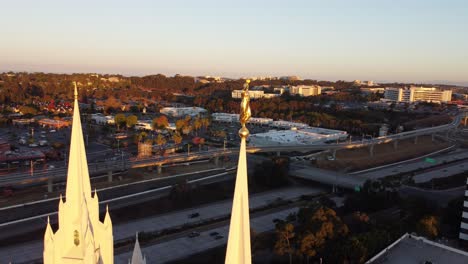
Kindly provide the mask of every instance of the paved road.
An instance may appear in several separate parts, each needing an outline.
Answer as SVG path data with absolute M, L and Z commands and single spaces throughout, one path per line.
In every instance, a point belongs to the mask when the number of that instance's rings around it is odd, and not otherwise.
M 438 168 L 430 171 L 418 174 L 413 177 L 415 183 L 422 183 L 430 181 L 433 179 L 438 178 L 443 178 L 462 173 L 468 171 L 468 161 L 462 161 L 452 165 L 441 167 L 443 168 Z
M 146 247 L 142 249 L 143 254 L 147 257 L 147 263 L 165 263 L 179 259 L 185 258 L 191 255 L 205 251 L 209 249 L 224 245 L 227 241 L 229 230 L 229 225 L 223 225 L 223 226 L 202 232 L 200 232 L 200 236 L 192 238 L 187 237 L 183 237 Z M 273 219 L 284 219 L 291 213 L 297 212 L 298 207 L 294 207 L 270 214 L 253 218 L 250 221 L 251 228 L 257 233 L 269 231 L 274 229 Z M 115 256 L 114 263 L 119 264 L 126 264 L 131 257 L 132 252 L 127 252 Z M 220 239 L 216 239 L 209 234 L 217 231 L 222 238 Z
M 330 185 L 335 185 L 342 188 L 353 189 L 357 186 L 361 186 L 365 183 L 366 179 L 358 175 L 352 175 L 329 170 L 325 170 L 310 166 L 298 163 L 292 163 L 289 174 L 292 176 L 306 180 L 310 180 Z
M 441 165 L 445 162 L 452 162 L 458 160 L 464 160 L 468 159 L 468 150 L 464 149 L 445 154 L 437 155 L 430 158 L 435 159 L 435 163 L 429 163 L 425 161 L 425 157 L 418 160 L 393 166 L 383 168 L 359 174 L 362 176 L 369 179 L 373 179 L 373 180 L 397 174 L 409 172 L 420 169 L 424 169 L 436 166 Z
M 444 190 L 430 190 L 409 186 L 402 186 L 399 190 L 399 194 L 404 197 L 411 196 L 423 197 L 423 198 L 438 204 L 442 206 L 446 206 L 450 201 L 456 198 L 461 197 L 464 195 L 466 188 L 465 186 L 458 187 L 450 189 Z
M 229 215 L 232 205 L 232 200 L 226 200 L 221 202 L 216 203 L 176 212 L 150 217 L 143 219 L 120 224 L 114 225 L 114 242 L 120 239 L 129 238 L 134 236 L 136 232 L 147 231 L 145 232 L 157 231 L 169 228 L 180 226 L 187 223 L 196 223 L 200 221 Z M 11 261 L 14 263 L 27 263 L 37 259 L 41 259 L 43 248 L 42 236 L 31 242 L 19 244 L 13 246 L 0 248 L 0 259 L 6 262 Z M 250 207 L 251 209 L 265 206 L 279 198 L 286 200 L 297 198 L 302 195 L 319 194 L 324 191 L 318 188 L 296 187 L 292 187 L 279 190 L 271 191 L 254 195 L 250 197 Z M 197 211 L 201 216 L 197 218 L 189 218 L 188 215 Z

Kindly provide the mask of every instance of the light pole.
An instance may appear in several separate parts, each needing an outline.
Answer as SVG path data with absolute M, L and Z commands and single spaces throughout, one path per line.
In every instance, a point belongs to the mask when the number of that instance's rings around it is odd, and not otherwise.
M 226 147 L 227 139 L 225 138 L 224 137 L 223 150 L 226 151 Z
M 191 145 L 189 144 L 188 143 L 187 148 L 188 152 L 187 153 L 188 157 L 190 154 L 190 149 Z

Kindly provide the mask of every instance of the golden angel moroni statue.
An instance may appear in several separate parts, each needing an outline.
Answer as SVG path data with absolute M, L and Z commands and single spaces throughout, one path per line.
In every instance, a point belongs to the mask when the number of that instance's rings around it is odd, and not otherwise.
M 242 137 L 247 137 L 249 133 L 249 132 L 245 126 L 251 116 L 251 112 L 249 103 L 250 99 L 249 94 L 249 86 L 250 80 L 246 80 L 243 90 L 241 94 L 242 99 L 241 100 L 240 111 L 240 115 L 239 120 L 242 126 L 241 130 L 239 131 L 239 135 Z

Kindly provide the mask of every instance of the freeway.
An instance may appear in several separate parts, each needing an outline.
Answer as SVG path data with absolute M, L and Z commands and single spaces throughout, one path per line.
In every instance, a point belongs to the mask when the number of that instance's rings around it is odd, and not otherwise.
M 114 244 L 127 239 L 133 238 L 136 232 L 152 232 L 179 227 L 188 224 L 194 224 L 213 219 L 229 216 L 232 206 L 232 199 L 204 205 L 198 207 L 140 219 L 130 221 L 126 223 L 116 223 L 113 228 Z M 252 195 L 249 199 L 250 208 L 251 210 L 265 207 L 278 199 L 289 200 L 293 200 L 298 198 L 302 195 L 318 195 L 324 192 L 319 188 L 297 187 L 289 187 L 286 188 Z M 41 258 L 43 249 L 43 245 L 42 238 L 38 239 L 31 239 L 31 241 L 24 243 L 12 245 L 0 248 L 0 259 L 14 263 L 30 263 Z M 187 217 L 194 212 L 198 212 L 201 216 L 194 218 Z M 43 229 L 46 223 L 42 222 Z
M 192 255 L 217 247 L 226 245 L 229 232 L 229 224 L 226 220 L 225 224 L 208 230 L 200 231 L 198 236 L 191 238 L 187 236 L 183 236 L 165 242 L 152 245 L 143 248 L 142 251 L 146 258 L 148 263 L 166 263 L 181 259 L 187 258 Z M 277 219 L 284 219 L 289 215 L 298 211 L 300 207 L 292 207 L 268 214 L 259 216 L 256 213 L 251 216 L 250 222 L 251 229 L 257 233 L 261 233 L 273 230 L 275 229 L 274 220 Z M 126 264 L 132 255 L 132 251 L 116 255 L 114 260 L 116 264 Z M 214 232 L 218 232 L 217 236 L 209 235 Z
M 372 147 L 377 144 L 381 144 L 425 135 L 429 135 L 446 131 L 456 128 L 467 113 L 463 112 L 455 117 L 453 121 L 448 124 L 390 135 L 361 141 L 347 142 L 332 144 L 289 145 L 261 146 L 250 146 L 246 149 L 249 153 L 272 152 L 304 151 L 325 150 L 334 150 L 355 148 L 368 147 Z M 89 171 L 91 175 L 105 174 L 109 172 L 124 171 L 130 168 L 138 168 L 152 166 L 162 166 L 174 163 L 194 161 L 194 160 L 218 158 L 222 156 L 233 155 L 238 154 L 239 148 L 234 148 L 218 149 L 218 148 L 205 151 L 164 156 L 156 156 L 142 159 L 138 158 L 124 158 L 117 160 L 89 164 Z M 34 172 L 34 174 L 23 172 L 13 173 L 0 177 L 0 187 L 5 186 L 14 186 L 42 182 L 62 180 L 66 177 L 67 167 L 47 169 Z

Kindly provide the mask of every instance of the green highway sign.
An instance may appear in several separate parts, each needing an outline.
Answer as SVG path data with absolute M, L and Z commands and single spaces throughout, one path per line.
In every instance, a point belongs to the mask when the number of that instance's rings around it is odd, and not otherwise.
M 360 186 L 355 186 L 354 189 L 355 192 L 360 192 Z
M 437 161 L 435 159 L 431 158 L 425 158 L 425 162 L 430 163 L 434 163 Z

